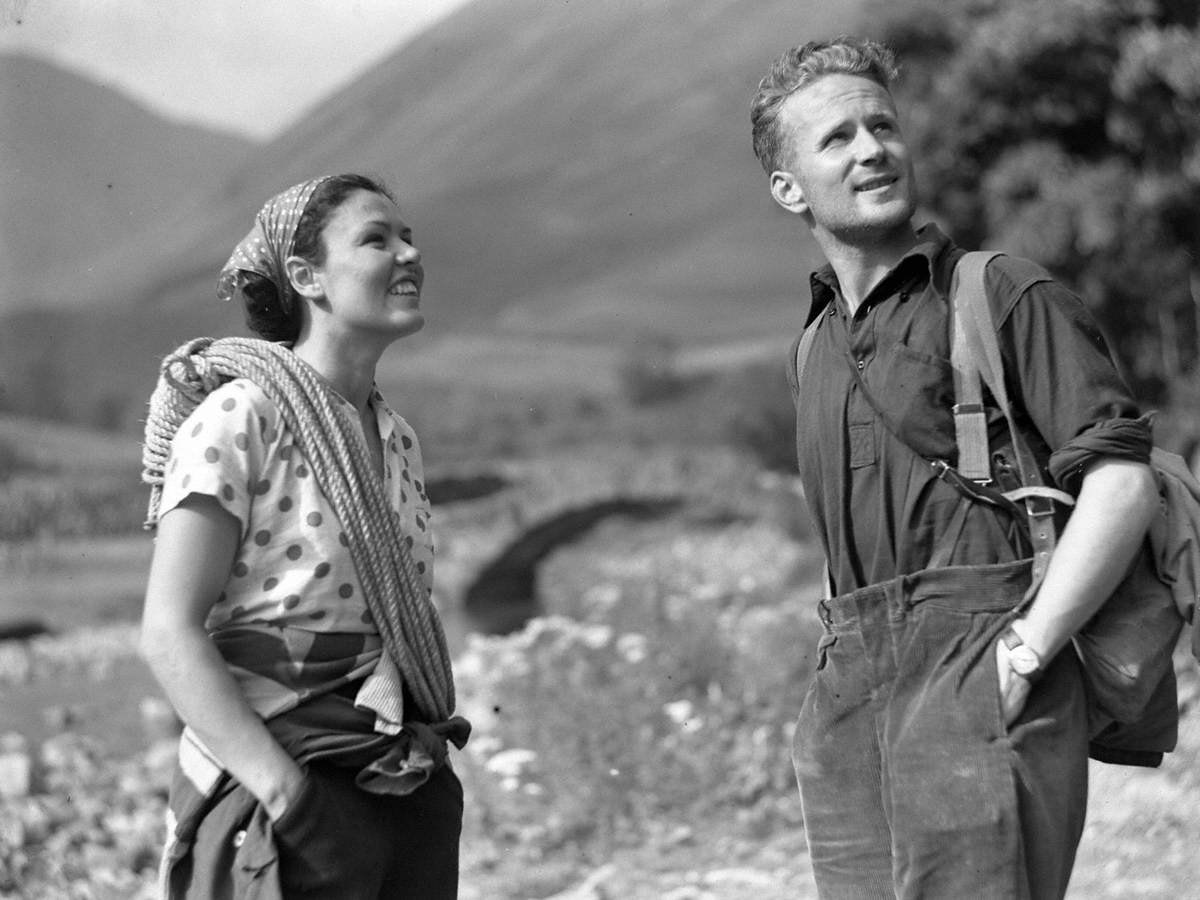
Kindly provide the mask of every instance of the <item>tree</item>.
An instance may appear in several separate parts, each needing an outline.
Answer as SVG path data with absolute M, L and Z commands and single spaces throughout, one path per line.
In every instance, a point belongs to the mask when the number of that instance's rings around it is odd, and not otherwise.
M 898 51 L 905 72 L 897 92 L 912 115 L 906 126 L 917 155 L 924 200 L 964 245 L 990 247 L 1036 259 L 1078 289 L 1099 320 L 1126 371 L 1144 395 L 1159 403 L 1197 374 L 1200 301 L 1200 37 L 1195 0 L 912 0 L 907 4 L 881 4 L 881 37 Z

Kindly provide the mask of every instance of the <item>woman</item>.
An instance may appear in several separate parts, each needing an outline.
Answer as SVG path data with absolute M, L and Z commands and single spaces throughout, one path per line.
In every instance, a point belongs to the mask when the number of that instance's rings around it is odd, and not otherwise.
M 447 740 L 463 747 L 470 725 L 453 715 L 454 688 L 442 627 L 430 600 L 433 548 L 418 444 L 410 427 L 389 409 L 374 384 L 375 365 L 391 342 L 422 328 L 420 254 L 391 194 L 361 175 L 341 175 L 304 182 L 269 200 L 220 275 L 218 297 L 243 300 L 248 324 L 262 339 L 195 340 L 165 360 L 146 426 L 145 479 L 153 486 L 148 527 L 158 527 L 142 626 L 142 654 L 186 725 L 170 799 L 170 833 L 163 863 L 164 895 L 172 897 L 440 898 L 456 896 L 463 791 L 447 760 Z

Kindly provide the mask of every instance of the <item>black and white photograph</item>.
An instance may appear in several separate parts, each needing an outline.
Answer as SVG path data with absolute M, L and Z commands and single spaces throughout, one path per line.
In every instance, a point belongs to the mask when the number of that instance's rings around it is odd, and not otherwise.
M 1200 893 L 1200 5 L 1172 0 L 0 0 L 0 900 L 1182 900 Z

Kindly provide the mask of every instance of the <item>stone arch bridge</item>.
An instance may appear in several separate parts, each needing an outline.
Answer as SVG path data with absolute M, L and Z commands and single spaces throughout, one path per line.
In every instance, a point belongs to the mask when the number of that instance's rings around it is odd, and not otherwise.
M 437 550 L 435 600 L 445 616 L 462 616 L 470 630 L 499 634 L 515 629 L 536 612 L 535 583 L 537 565 L 557 547 L 582 537 L 597 523 L 614 516 L 642 518 L 676 515 L 717 519 L 770 517 L 788 523 L 803 515 L 793 481 L 765 473 L 750 456 L 726 449 L 620 445 L 591 447 L 541 455 L 533 459 L 460 467 L 429 468 L 426 481 L 434 508 L 434 531 Z

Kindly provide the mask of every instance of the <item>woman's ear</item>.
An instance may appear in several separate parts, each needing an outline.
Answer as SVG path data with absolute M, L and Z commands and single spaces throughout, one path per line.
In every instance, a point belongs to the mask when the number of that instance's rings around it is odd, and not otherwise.
M 317 300 L 324 296 L 324 290 L 318 279 L 317 267 L 302 257 L 294 255 L 288 257 L 284 262 L 284 268 L 294 290 L 301 296 L 310 300 Z

